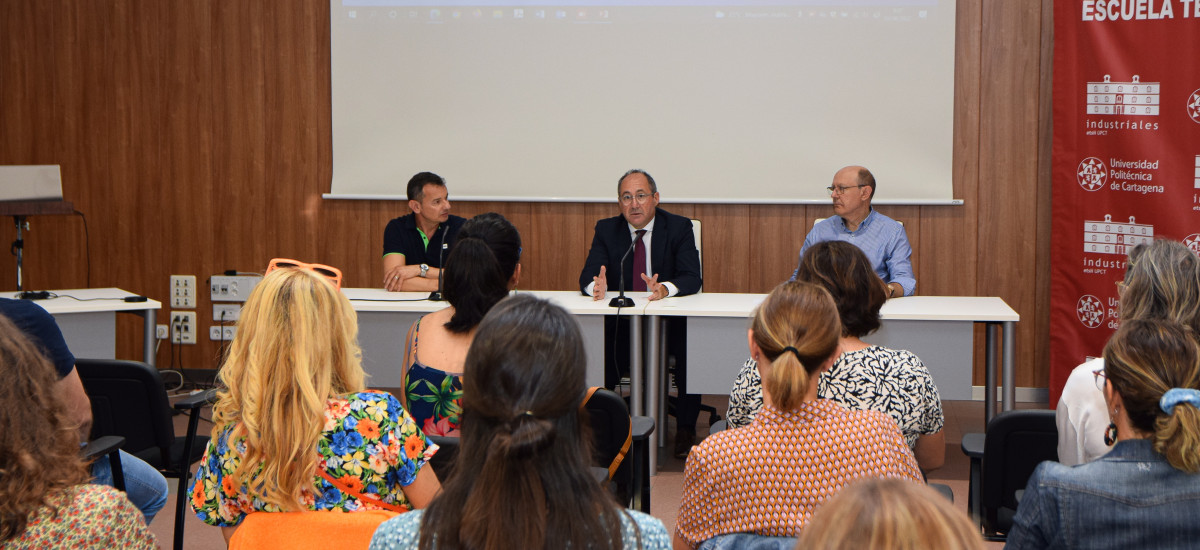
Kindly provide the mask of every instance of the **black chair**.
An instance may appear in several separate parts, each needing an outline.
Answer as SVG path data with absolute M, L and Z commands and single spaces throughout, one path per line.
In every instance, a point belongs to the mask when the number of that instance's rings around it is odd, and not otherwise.
M 971 460 L 968 505 L 972 517 L 979 522 L 986 539 L 1005 541 L 1021 496 L 1035 468 L 1043 461 L 1057 461 L 1057 430 L 1054 410 L 1010 410 L 996 415 L 987 426 L 985 434 L 973 433 L 964 435 L 961 445 L 963 451 Z
M 126 438 L 122 449 L 155 467 L 165 476 L 179 479 L 174 526 L 174 549 L 181 550 L 183 546 L 184 513 L 188 504 L 188 483 L 191 465 L 201 459 L 210 437 L 197 435 L 199 410 L 215 398 L 215 390 L 202 392 L 177 401 L 172 407 L 190 416 L 185 437 L 177 437 L 174 428 L 172 408 L 158 370 L 140 361 L 77 359 L 76 368 L 85 390 L 91 401 L 94 421 L 92 432 L 94 437 L 114 435 Z
M 649 437 L 655 428 L 653 419 L 648 417 L 631 417 L 623 398 L 611 391 L 603 388 L 595 388 L 584 404 L 593 433 L 595 466 L 606 470 L 610 488 L 621 505 L 649 512 L 649 480 L 647 474 L 651 442 Z
M 109 461 L 111 474 L 113 479 L 113 487 L 121 491 L 125 491 L 125 481 L 120 459 L 120 448 L 125 442 L 124 437 L 114 436 L 104 436 L 89 441 L 81 451 L 81 455 L 85 462 L 91 463 L 106 455 Z

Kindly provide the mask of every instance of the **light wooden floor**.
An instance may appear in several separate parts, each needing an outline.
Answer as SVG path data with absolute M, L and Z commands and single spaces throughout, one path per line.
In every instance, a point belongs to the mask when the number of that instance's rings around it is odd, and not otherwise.
M 963 433 L 983 431 L 983 402 L 961 401 L 947 401 L 942 404 L 946 419 L 945 427 L 947 447 L 944 467 L 929 474 L 929 481 L 949 485 L 954 493 L 955 505 L 965 513 L 967 499 L 969 462 L 959 449 Z M 683 476 L 684 462 L 669 456 L 668 448 L 660 453 L 659 474 L 651 479 L 651 514 L 663 521 L 669 532 L 673 530 L 680 499 L 683 491 Z M 185 520 L 185 548 L 199 550 L 223 550 L 225 545 L 219 529 L 203 523 L 188 511 Z M 170 548 L 172 539 L 176 480 L 168 479 L 173 494 L 167 504 L 150 525 L 162 548 Z M 728 403 L 723 396 L 706 396 L 703 402 L 715 406 L 722 415 Z M 1021 403 L 1019 408 L 1045 408 L 1046 403 Z M 176 417 L 177 433 L 182 434 L 186 426 L 182 417 Z M 702 412 L 699 424 L 703 432 L 708 417 Z M 201 422 L 200 431 L 204 433 L 211 429 L 211 423 Z M 989 543 L 988 547 L 1003 548 L 1001 543 Z M 673 436 L 673 421 L 669 427 L 669 436 Z M 210 417 L 210 412 L 206 410 L 203 416 Z M 668 436 L 668 443 L 674 440 Z

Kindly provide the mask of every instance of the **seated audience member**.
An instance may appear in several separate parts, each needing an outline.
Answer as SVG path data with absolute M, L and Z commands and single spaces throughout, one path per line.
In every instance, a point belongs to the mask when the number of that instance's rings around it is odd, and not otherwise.
M 590 473 L 591 431 L 585 413 L 580 409 L 585 393 L 585 355 L 578 323 L 564 309 L 528 295 L 516 295 L 497 304 L 481 322 L 465 364 L 461 445 L 453 475 L 429 508 L 401 515 L 383 524 L 375 534 L 371 549 L 470 548 L 478 550 L 537 549 L 667 549 L 671 543 L 661 521 L 640 512 L 621 509 Z
M 817 396 L 857 410 L 874 410 L 888 414 L 896 422 L 923 471 L 934 470 L 943 464 L 945 451 L 944 418 L 938 391 L 928 370 L 917 356 L 907 351 L 866 344 L 861 338 L 877 330 L 881 325 L 879 311 L 886 298 L 883 282 L 875 275 L 865 255 L 854 245 L 839 241 L 825 241 L 810 247 L 797 270 L 797 280 L 821 285 L 833 296 L 841 321 L 840 354 L 831 368 L 820 376 Z M 762 383 L 753 359 L 746 361 L 736 380 L 729 401 L 728 426 L 735 427 L 747 426 L 762 407 Z
M 108 486 L 89 484 L 88 468 L 81 457 L 76 421 L 57 391 L 55 370 L 29 338 L 6 317 L 0 314 L 0 372 L 5 372 L 5 383 L 0 386 L 0 540 L 0 549 L 78 548 L 121 548 L 154 549 L 157 544 L 136 507 L 120 491 Z
M 9 318 L 31 341 L 51 363 L 58 377 L 54 390 L 65 405 L 70 419 L 77 428 L 77 443 L 89 440 L 93 420 L 90 400 L 84 389 L 75 365 L 75 358 L 68 346 L 53 316 L 39 305 L 31 301 L 0 298 L 0 314 Z M 125 484 L 126 497 L 142 512 L 145 523 L 149 525 L 157 513 L 166 503 L 168 488 L 165 477 L 154 467 L 142 460 L 124 451 L 120 451 L 120 462 Z M 92 483 L 112 486 L 114 482 L 110 462 L 106 460 L 96 460 L 91 467 Z
M 467 221 L 458 233 L 457 242 L 447 261 L 444 277 L 444 294 L 451 307 L 425 315 L 414 324 L 408 333 L 403 378 L 403 404 L 425 433 L 431 435 L 458 436 L 463 365 L 477 326 L 489 309 L 516 287 L 520 274 L 521 239 L 517 229 L 500 214 L 486 212 Z
M 928 487 L 904 481 L 871 479 L 856 482 L 836 495 L 817 511 L 810 526 L 806 528 L 799 539 L 796 550 L 834 550 L 847 549 L 872 550 L 983 550 L 984 544 L 979 532 L 964 512 L 957 509 L 947 498 Z
M 831 184 L 827 189 L 831 197 L 834 215 L 816 224 L 806 237 L 799 254 L 801 262 L 808 249 L 819 242 L 834 241 L 850 242 L 861 249 L 868 257 L 874 271 L 886 284 L 885 293 L 888 298 L 913 295 L 916 284 L 911 263 L 911 248 L 903 225 L 873 209 L 871 204 L 876 190 L 876 181 L 872 173 L 862 166 L 847 166 L 836 172 Z M 794 273 L 791 280 L 796 280 L 798 273 Z
M 388 393 L 365 391 L 357 335 L 356 314 L 338 288 L 342 274 L 334 268 L 276 259 L 244 304 L 230 353 L 217 376 L 223 387 L 213 411 L 214 429 L 191 490 L 193 511 L 206 523 L 221 527 L 227 541 L 248 513 L 265 512 L 389 510 L 399 512 L 426 506 L 440 488 L 437 476 L 425 465 L 435 450 L 395 398 Z
M 1117 442 L 1109 453 L 1091 462 L 1071 467 L 1055 462 L 1042 462 L 1030 478 L 1015 515 L 1006 548 L 1021 549 L 1063 548 L 1114 549 L 1144 548 L 1167 549 L 1197 548 L 1200 539 L 1200 424 L 1200 344 L 1194 331 L 1174 321 L 1133 319 L 1124 321 L 1104 349 L 1105 371 L 1095 379 L 1101 383 Z
M 772 536 L 798 536 L 818 507 L 852 481 L 862 478 L 902 478 L 921 483 L 922 477 L 912 453 L 891 417 L 876 411 L 851 410 L 829 400 L 818 398 L 816 377 L 832 366 L 837 356 L 840 322 L 834 300 L 824 288 L 805 282 L 787 282 L 774 289 L 755 312 L 748 335 L 749 346 L 763 380 L 763 408 L 749 426 L 711 435 L 695 448 L 685 464 L 685 488 L 675 530 L 675 548 L 694 548 L 708 539 L 733 532 Z
M 1180 242 L 1161 239 L 1148 244 L 1137 245 L 1130 253 L 1123 282 L 1119 286 L 1119 319 L 1122 323 L 1131 319 L 1169 319 L 1200 331 L 1200 259 Z M 1065 384 L 1056 411 L 1059 443 L 1058 448 L 1059 462 L 1066 465 L 1074 465 L 1092 461 L 1108 452 L 1114 443 L 1104 436 L 1110 420 L 1102 391 L 1096 387 L 1093 372 L 1105 370 L 1105 363 L 1101 357 L 1080 364 L 1072 371 Z

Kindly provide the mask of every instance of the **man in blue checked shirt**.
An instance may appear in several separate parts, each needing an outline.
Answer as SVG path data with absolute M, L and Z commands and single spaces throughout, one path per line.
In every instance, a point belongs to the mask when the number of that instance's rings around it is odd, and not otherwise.
M 827 188 L 831 197 L 835 215 L 817 223 L 807 235 L 799 255 L 801 259 L 809 247 L 820 242 L 835 240 L 850 242 L 862 250 L 871 262 L 874 270 L 887 284 L 888 298 L 913 295 L 915 288 L 915 280 L 910 260 L 912 251 L 903 226 L 898 222 L 874 210 L 871 205 L 876 185 L 875 179 L 869 170 L 860 166 L 848 166 L 836 172 L 831 186 Z M 792 281 L 797 277 L 794 271 Z

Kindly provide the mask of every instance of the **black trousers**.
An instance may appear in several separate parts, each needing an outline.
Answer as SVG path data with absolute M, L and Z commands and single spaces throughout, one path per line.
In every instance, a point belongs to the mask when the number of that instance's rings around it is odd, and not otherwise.
M 687 386 L 687 332 L 686 317 L 667 317 L 665 321 L 664 337 L 667 353 L 675 358 L 675 378 L 680 394 L 676 404 L 677 430 L 695 430 L 701 400 L 698 394 L 683 393 Z M 630 317 L 609 315 L 605 317 L 605 386 L 611 389 L 617 385 L 621 377 L 629 374 L 630 339 Z M 648 364 L 646 368 L 659 368 Z

